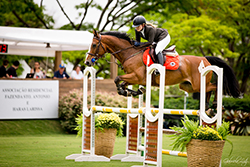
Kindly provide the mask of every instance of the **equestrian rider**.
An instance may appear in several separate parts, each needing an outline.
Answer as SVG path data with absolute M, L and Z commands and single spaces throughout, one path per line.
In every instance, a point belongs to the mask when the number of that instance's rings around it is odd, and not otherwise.
M 149 44 L 157 43 L 155 50 L 155 52 L 157 56 L 159 64 L 163 65 L 164 62 L 162 52 L 165 48 L 170 42 L 170 35 L 169 35 L 167 30 L 162 28 L 157 28 L 152 25 L 153 24 L 146 23 L 146 19 L 142 16 L 136 16 L 133 21 L 133 27 L 135 27 L 136 39 L 135 43 L 133 44 L 136 46 L 140 46 L 140 43 L 141 37 L 147 40 Z

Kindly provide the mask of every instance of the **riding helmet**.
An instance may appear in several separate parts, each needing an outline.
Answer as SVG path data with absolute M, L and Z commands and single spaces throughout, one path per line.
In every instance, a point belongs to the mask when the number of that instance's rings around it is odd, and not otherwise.
M 137 27 L 142 24 L 145 23 L 146 23 L 146 19 L 142 16 L 136 16 L 133 21 L 133 23 L 132 27 Z

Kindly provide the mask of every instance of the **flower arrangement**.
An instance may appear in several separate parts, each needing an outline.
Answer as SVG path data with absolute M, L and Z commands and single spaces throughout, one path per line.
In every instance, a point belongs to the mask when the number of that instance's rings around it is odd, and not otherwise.
M 227 139 L 227 137 L 230 131 L 229 132 L 229 127 L 230 123 L 229 122 L 225 122 L 223 121 L 222 125 L 214 129 L 207 126 L 206 127 L 198 126 L 198 121 L 196 122 L 191 120 L 186 116 L 182 121 L 184 128 L 180 127 L 172 127 L 170 128 L 178 132 L 177 134 L 171 135 L 172 139 L 176 139 L 175 140 L 171 145 L 173 146 L 173 150 L 175 150 L 179 148 L 181 148 L 181 151 L 183 151 L 187 144 L 193 139 L 205 140 L 212 141 L 216 141 L 223 140 L 227 141 L 231 144 L 232 148 L 230 152 L 230 154 L 231 154 L 233 147 L 233 146 L 232 142 Z
M 62 128 L 69 133 L 76 133 L 78 132 L 74 129 L 77 125 L 75 121 L 75 118 L 80 117 L 78 116 L 82 113 L 83 97 L 83 90 L 81 89 L 75 89 L 65 94 L 60 97 L 59 104 L 59 117 Z M 113 107 L 126 108 L 127 106 L 127 101 L 126 97 L 121 96 L 117 96 L 117 94 L 115 93 L 105 92 L 101 92 L 97 91 L 96 93 L 96 97 L 95 101 L 96 101 L 95 105 L 100 106 L 106 106 Z M 133 98 L 132 101 L 133 108 L 138 107 L 137 104 L 138 99 Z M 119 116 L 126 122 L 126 118 L 127 114 L 122 114 L 122 112 Z M 89 94 L 88 98 L 87 102 L 89 107 L 91 103 L 91 98 Z
M 122 136 L 122 131 L 124 123 L 118 115 L 114 113 L 99 113 L 95 114 L 95 129 L 103 131 L 105 129 L 117 129 L 117 136 Z M 82 135 L 82 121 L 83 116 L 82 114 L 77 116 L 79 117 L 77 118 L 76 119 L 77 127 L 74 129 L 77 130 L 77 136 L 81 137 Z

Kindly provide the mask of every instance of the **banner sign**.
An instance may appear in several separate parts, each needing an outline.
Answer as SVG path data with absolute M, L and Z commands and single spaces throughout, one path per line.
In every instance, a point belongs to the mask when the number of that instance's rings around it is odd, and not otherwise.
M 58 80 L 54 81 L 44 81 L 38 80 L 40 81 L 16 80 L 0 80 L 0 119 L 37 119 L 58 118 L 58 108 L 59 88 L 59 84 Z

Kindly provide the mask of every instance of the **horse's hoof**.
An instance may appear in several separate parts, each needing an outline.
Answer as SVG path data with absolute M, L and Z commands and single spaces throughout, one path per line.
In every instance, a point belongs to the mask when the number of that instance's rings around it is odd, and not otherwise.
M 140 87 L 139 90 L 142 94 L 146 93 L 146 89 L 142 87 Z
M 122 89 L 119 89 L 118 94 L 126 97 L 128 96 L 127 93 L 128 92 Z
M 214 109 L 209 109 L 204 112 L 210 117 L 214 117 L 215 115 L 214 111 L 212 110 Z
M 128 90 L 125 90 L 125 91 L 127 95 L 127 96 L 131 96 L 132 94 L 132 92 Z

